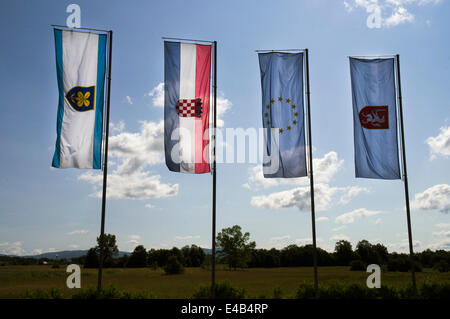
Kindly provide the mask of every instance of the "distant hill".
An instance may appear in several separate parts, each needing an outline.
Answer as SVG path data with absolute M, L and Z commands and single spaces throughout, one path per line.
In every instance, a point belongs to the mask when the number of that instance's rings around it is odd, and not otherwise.
M 27 256 L 22 256 L 20 257 L 26 258 L 30 258 L 41 259 L 45 258 L 53 260 L 58 259 L 68 259 L 77 258 L 87 254 L 88 250 L 73 250 L 71 251 L 66 251 L 50 252 L 37 255 Z M 132 253 L 119 251 L 118 257 L 122 257 L 125 255 L 132 255 L 130 254 Z
M 16 257 L 27 258 L 42 259 L 46 258 L 51 260 L 60 259 L 68 259 L 77 258 L 83 256 L 87 254 L 88 250 L 72 250 L 70 251 L 64 251 L 50 252 L 44 253 L 37 255 L 19 256 L 13 255 L 8 255 L 0 254 L 0 256 Z M 119 251 L 118 257 L 122 257 L 126 255 L 130 256 L 131 254 L 132 253 L 128 252 Z M 206 248 L 202 248 L 205 254 L 210 255 L 212 254 L 212 249 Z M 219 249 L 215 251 L 218 253 Z
M 205 254 L 210 255 L 212 255 L 212 249 L 204 248 L 202 248 Z M 216 248 L 216 253 L 218 251 Z

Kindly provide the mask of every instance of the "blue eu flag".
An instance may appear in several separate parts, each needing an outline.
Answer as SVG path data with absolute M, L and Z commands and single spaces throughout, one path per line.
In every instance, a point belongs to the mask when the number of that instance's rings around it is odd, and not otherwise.
M 394 74 L 394 59 L 370 59 L 350 58 L 354 127 L 355 165 L 355 173 L 357 177 L 380 179 L 400 179 L 400 173 L 398 149 L 395 79 Z
M 304 112 L 303 77 L 303 53 L 290 53 L 270 52 L 268 53 L 259 53 L 262 94 L 262 116 L 265 135 L 265 153 L 268 157 L 263 164 L 264 178 L 291 178 L 307 176 L 305 145 Z

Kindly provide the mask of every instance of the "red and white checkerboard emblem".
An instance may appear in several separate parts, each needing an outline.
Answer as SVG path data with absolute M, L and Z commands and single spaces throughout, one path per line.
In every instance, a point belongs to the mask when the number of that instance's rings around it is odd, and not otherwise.
M 182 117 L 201 117 L 202 109 L 202 103 L 200 98 L 196 98 L 198 99 L 180 99 L 177 104 L 176 106 L 176 110 L 179 116 Z

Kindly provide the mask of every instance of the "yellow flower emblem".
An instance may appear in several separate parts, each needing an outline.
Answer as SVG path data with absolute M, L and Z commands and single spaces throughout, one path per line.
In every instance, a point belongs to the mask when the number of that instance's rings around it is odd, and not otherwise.
M 90 103 L 89 98 L 91 94 L 90 92 L 86 92 L 84 95 L 81 91 L 77 92 L 77 96 L 73 98 L 77 101 L 76 102 L 78 107 L 82 107 L 83 105 L 87 107 L 91 104 Z

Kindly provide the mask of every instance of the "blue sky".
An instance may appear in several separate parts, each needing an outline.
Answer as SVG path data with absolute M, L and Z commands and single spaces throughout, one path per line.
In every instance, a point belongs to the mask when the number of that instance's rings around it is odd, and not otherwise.
M 163 77 L 163 36 L 217 40 L 219 109 L 222 128 L 261 128 L 261 95 L 257 49 L 310 48 L 310 62 L 312 133 L 315 159 L 318 245 L 330 251 L 338 239 L 347 239 L 354 245 L 362 239 L 385 244 L 390 251 L 407 251 L 407 234 L 403 185 L 401 181 L 358 179 L 354 178 L 352 111 L 348 55 L 375 54 L 400 54 L 409 182 L 412 205 L 412 227 L 416 250 L 450 248 L 450 122 L 450 92 L 449 87 L 450 57 L 448 40 L 450 35 L 450 0 L 244 1 L 75 1 L 81 7 L 81 26 L 114 30 L 111 105 L 110 173 L 105 232 L 116 234 L 120 250 L 131 251 L 139 243 L 148 248 L 169 248 L 193 243 L 208 248 L 211 244 L 211 175 L 194 176 L 169 172 L 163 162 L 161 88 Z M 0 253 L 26 255 L 57 250 L 87 249 L 93 246 L 100 230 L 99 171 L 50 168 L 56 136 L 57 87 L 53 33 L 50 24 L 66 24 L 68 1 L 15 1 L 3 0 L 0 4 L 1 75 L 0 82 L 2 101 L 0 111 Z M 261 248 L 283 247 L 289 244 L 306 244 L 312 242 L 307 178 L 287 182 L 261 179 L 259 164 L 218 164 L 217 191 L 217 230 L 239 224 Z M 124 142 L 129 147 L 129 151 L 119 151 Z M 375 20 L 368 17 L 379 13 Z

